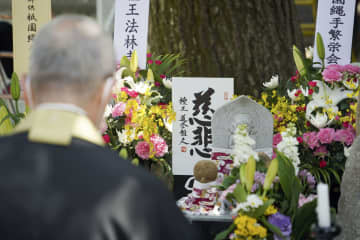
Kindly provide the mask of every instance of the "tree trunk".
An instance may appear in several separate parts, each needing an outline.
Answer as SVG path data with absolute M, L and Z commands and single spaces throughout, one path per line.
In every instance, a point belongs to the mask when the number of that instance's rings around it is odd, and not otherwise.
M 269 80 L 272 75 L 278 73 L 281 79 L 287 79 L 294 73 L 295 69 L 292 56 L 292 45 L 295 44 L 303 50 L 303 39 L 297 20 L 294 0 L 258 0 L 254 1 L 240 0 L 151 0 L 150 29 L 149 45 L 152 52 L 159 54 L 172 53 L 181 53 L 188 62 L 184 68 L 187 76 L 230 77 L 235 77 L 235 92 L 257 96 L 261 90 L 262 83 Z

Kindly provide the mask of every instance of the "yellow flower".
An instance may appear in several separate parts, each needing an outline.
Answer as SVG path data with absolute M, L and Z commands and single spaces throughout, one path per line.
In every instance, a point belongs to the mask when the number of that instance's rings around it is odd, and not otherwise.
M 264 214 L 267 216 L 275 214 L 277 211 L 277 209 L 272 205 L 270 205 L 266 210 Z

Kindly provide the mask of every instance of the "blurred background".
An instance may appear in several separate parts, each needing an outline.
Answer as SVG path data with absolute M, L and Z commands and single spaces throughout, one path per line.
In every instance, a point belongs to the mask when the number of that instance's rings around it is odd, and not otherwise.
M 262 83 L 269 80 L 273 74 L 280 74 L 280 80 L 285 81 L 295 73 L 295 68 L 292 58 L 292 44 L 297 45 L 301 49 L 313 44 L 315 27 L 317 0 L 258 0 L 254 1 L 240 0 L 205 0 L 151 0 L 149 37 L 148 50 L 157 54 L 174 53 L 180 53 L 188 61 L 184 66 L 186 76 L 235 77 L 235 93 L 240 94 L 249 94 L 257 97 L 262 88 Z M 75 13 L 88 15 L 97 18 L 107 32 L 113 33 L 113 10 L 114 0 L 52 0 L 52 7 L 54 16 L 64 13 Z M 1 38 L 0 47 L 0 52 L 11 52 L 12 47 L 11 33 L 11 0 L 0 0 L 0 34 Z M 360 8 L 358 8 L 355 21 L 353 48 L 353 62 L 359 58 L 359 29 L 358 21 Z M 2 54 L 0 58 L 8 77 L 12 71 L 9 54 Z

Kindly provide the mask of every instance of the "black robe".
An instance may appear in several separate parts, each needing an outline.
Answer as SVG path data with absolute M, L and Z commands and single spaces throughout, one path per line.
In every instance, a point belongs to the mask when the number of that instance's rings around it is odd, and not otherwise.
M 26 124 L 20 125 L 14 135 L 0 138 L 0 240 L 16 240 L 110 240 L 123 239 L 146 240 L 174 240 L 199 239 L 176 205 L 172 196 L 158 180 L 143 170 L 133 166 L 127 161 L 119 158 L 117 154 L 101 146 L 101 136 L 96 136 L 93 126 L 83 127 L 90 122 L 82 121 L 71 121 L 60 116 L 71 114 L 48 110 L 41 114 L 33 113 Z M 81 122 L 81 130 L 86 132 L 82 135 L 69 131 L 72 135 L 69 142 L 66 135 L 68 122 Z

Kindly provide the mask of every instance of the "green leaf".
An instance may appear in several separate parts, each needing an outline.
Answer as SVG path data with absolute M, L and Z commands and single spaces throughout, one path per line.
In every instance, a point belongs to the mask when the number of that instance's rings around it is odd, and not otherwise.
M 335 178 L 338 184 L 342 183 L 341 182 L 339 174 L 333 169 L 331 168 L 327 169 L 330 171 Z
M 283 237 L 282 233 L 279 228 L 271 224 L 267 221 L 265 217 L 261 217 L 263 218 L 260 218 L 260 220 L 266 228 L 267 228 L 274 233 L 280 237 L 284 238 Z
M 237 201 L 237 202 L 242 203 L 240 202 L 245 202 L 247 197 L 247 194 L 244 188 L 241 184 L 238 184 L 234 190 L 233 193 Z
M 232 176 L 226 176 L 223 181 L 223 183 L 222 183 L 225 188 L 227 188 L 236 182 L 236 178 Z
M 12 97 L 16 102 L 20 97 L 20 91 L 21 93 L 20 88 L 19 79 L 16 73 L 14 72 L 13 72 L 11 80 L 11 84 L 10 89 Z
M 298 210 L 294 218 L 292 232 L 293 232 L 292 236 L 294 236 L 295 240 L 298 240 L 307 239 L 306 233 L 310 232 L 311 225 L 315 222 L 316 222 L 316 210 L 315 212 L 316 206 L 316 200 L 314 200 L 310 202 L 305 204 L 300 208 Z
M 271 200 L 268 200 L 261 206 L 254 211 L 253 216 L 253 217 L 257 219 L 258 218 L 263 215 L 264 215 L 264 214 L 268 207 L 272 205 L 275 201 L 274 199 L 269 199 Z
M 216 235 L 215 240 L 223 240 L 227 238 L 230 233 L 232 233 L 236 226 L 234 223 L 232 224 L 225 230 Z
M 285 155 L 279 152 L 277 152 L 277 157 L 279 161 L 279 169 L 278 174 L 280 178 L 280 184 L 283 190 L 286 197 L 286 198 L 290 200 L 292 195 L 292 191 L 293 179 L 297 177 L 295 177 L 295 172 L 294 168 Z

